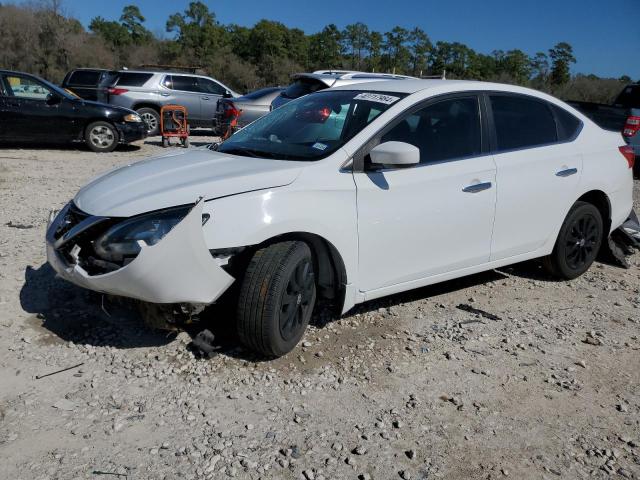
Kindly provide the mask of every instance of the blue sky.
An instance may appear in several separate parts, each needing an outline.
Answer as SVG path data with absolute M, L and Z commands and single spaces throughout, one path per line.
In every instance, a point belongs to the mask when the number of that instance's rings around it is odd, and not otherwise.
M 483 53 L 488 53 L 495 49 L 507 49 L 520 48 L 529 54 L 547 50 L 560 41 L 566 41 L 573 45 L 578 61 L 572 71 L 615 77 L 628 74 L 635 80 L 640 80 L 640 0 L 439 0 L 363 0 L 359 1 L 337 0 L 237 0 L 204 1 L 221 22 L 250 26 L 263 18 L 280 21 L 290 27 L 298 27 L 309 33 L 314 33 L 330 22 L 342 28 L 347 24 L 361 21 L 373 29 L 385 32 L 397 24 L 409 28 L 416 26 L 423 28 L 433 40 L 459 41 Z M 155 32 L 163 32 L 167 16 L 184 9 L 189 1 L 127 0 L 110 0 L 106 3 L 81 0 L 64 0 L 65 12 L 79 18 L 86 26 L 95 15 L 117 19 L 126 4 L 138 4 L 147 20 L 147 28 Z

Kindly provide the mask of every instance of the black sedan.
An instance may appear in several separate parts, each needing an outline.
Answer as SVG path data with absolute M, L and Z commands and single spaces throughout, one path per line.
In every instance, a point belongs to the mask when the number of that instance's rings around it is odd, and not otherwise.
M 138 114 L 128 109 L 84 100 L 34 75 L 4 70 L 0 70 L 0 142 L 25 143 L 51 143 L 84 142 L 94 152 L 111 152 L 121 143 L 128 143 L 142 139 L 147 136 L 146 126 Z

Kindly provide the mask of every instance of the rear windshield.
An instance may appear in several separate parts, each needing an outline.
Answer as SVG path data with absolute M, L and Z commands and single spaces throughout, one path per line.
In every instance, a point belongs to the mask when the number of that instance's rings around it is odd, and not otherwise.
M 102 72 L 94 70 L 78 70 L 72 73 L 68 81 L 68 85 L 81 86 L 96 86 Z
M 327 88 L 326 84 L 318 80 L 307 78 L 300 78 L 295 81 L 285 89 L 281 96 L 291 99 L 295 99 L 308 94 Z
M 620 106 L 628 108 L 640 108 L 640 85 L 629 85 L 621 92 L 615 101 L 614 105 Z
M 125 72 L 120 74 L 116 84 L 119 86 L 123 86 L 138 87 L 142 86 L 154 75 L 151 73 L 143 73 Z
M 401 93 L 350 91 L 329 89 L 324 91 L 311 94 L 290 102 L 255 121 L 229 138 L 219 146 L 218 151 L 235 155 L 282 160 L 317 160 L 332 154 L 394 104 L 407 95 Z

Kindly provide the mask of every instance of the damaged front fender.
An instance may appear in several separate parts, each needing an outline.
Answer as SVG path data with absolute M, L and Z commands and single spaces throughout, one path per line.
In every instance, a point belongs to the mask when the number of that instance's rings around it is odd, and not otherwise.
M 152 303 L 196 303 L 209 304 L 217 300 L 235 279 L 225 272 L 211 255 L 206 245 L 202 228 L 203 201 L 201 198 L 181 221 L 155 245 L 149 246 L 142 243 L 140 253 L 128 264 L 112 272 L 96 275 L 90 275 L 79 264 L 70 264 L 58 252 L 51 241 L 47 240 L 47 257 L 50 264 L 61 277 L 81 287 L 104 293 L 128 297 Z

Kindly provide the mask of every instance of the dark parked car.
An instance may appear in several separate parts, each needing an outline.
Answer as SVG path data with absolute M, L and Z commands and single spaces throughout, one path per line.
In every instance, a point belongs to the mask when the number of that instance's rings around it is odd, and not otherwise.
M 73 70 L 68 72 L 63 81 L 61 86 L 82 98 L 88 100 L 106 102 L 108 85 L 114 81 L 118 74 L 117 71 L 102 69 L 83 68 Z
M 227 136 L 237 130 L 244 127 L 255 120 L 270 112 L 271 103 L 282 91 L 283 87 L 266 87 L 236 98 L 227 97 L 219 99 L 217 103 L 216 114 L 214 120 L 214 133 L 221 136 Z
M 109 152 L 114 150 L 119 143 L 128 143 L 145 138 L 147 134 L 146 126 L 138 114 L 128 109 L 84 100 L 70 94 L 56 85 L 30 74 L 0 70 L 0 142 L 41 142 L 46 143 L 85 142 L 90 149 L 96 152 Z
M 631 84 L 624 87 L 611 105 L 588 102 L 574 101 L 568 101 L 569 104 L 583 113 L 604 129 L 621 132 L 625 140 L 632 148 L 637 159 L 640 158 L 640 84 Z M 636 176 L 640 177 L 640 163 L 636 159 L 634 172 Z

